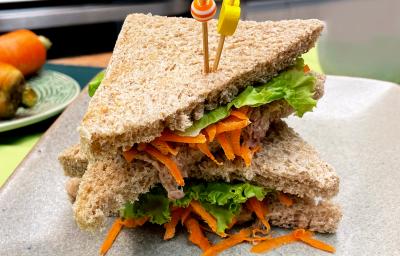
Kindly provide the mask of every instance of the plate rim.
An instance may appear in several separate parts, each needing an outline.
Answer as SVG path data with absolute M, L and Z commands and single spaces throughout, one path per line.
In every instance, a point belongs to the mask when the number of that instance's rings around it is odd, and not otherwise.
M 68 75 L 61 72 L 49 69 L 43 70 L 47 72 L 49 71 L 67 79 L 71 81 L 71 85 L 73 85 L 75 92 L 73 96 L 67 101 L 43 112 L 30 116 L 15 120 L 11 120 L 2 125 L 0 123 L 0 133 L 16 129 L 34 124 L 47 119 L 58 114 L 66 108 L 71 103 L 77 98 L 81 91 L 80 85 L 75 79 Z

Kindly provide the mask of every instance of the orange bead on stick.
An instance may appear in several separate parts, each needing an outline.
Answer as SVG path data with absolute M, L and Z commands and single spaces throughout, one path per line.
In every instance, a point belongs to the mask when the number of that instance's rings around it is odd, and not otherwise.
M 210 72 L 209 66 L 209 62 L 208 39 L 208 28 L 207 21 L 211 20 L 216 13 L 217 8 L 214 0 L 195 0 L 192 2 L 191 9 L 191 13 L 193 17 L 193 18 L 202 23 L 203 44 L 204 64 L 204 70 L 205 74 Z

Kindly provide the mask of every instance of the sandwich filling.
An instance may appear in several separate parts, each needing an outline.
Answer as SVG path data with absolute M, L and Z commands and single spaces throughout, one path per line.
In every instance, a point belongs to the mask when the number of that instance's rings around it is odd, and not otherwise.
M 100 251 L 103 256 L 111 246 L 122 227 L 136 228 L 148 222 L 154 224 L 163 225 L 165 229 L 164 240 L 168 240 L 174 237 L 179 223 L 186 227 L 189 234 L 189 240 L 202 249 L 205 255 L 214 255 L 235 245 L 246 241 L 256 245 L 252 248 L 252 252 L 265 252 L 269 250 L 291 242 L 300 241 L 325 251 L 334 252 L 334 247 L 312 238 L 312 233 L 303 229 L 297 229 L 293 233 L 280 237 L 272 238 L 270 231 L 270 226 L 266 217 L 268 210 L 268 202 L 278 200 L 288 208 L 295 203 L 290 196 L 277 191 L 246 183 L 207 182 L 196 180 L 190 180 L 185 188 L 185 195 L 182 199 L 170 200 L 162 186 L 155 186 L 147 193 L 141 195 L 138 201 L 131 203 L 126 203 L 120 211 L 120 217 L 113 225 Z M 242 229 L 237 234 L 230 234 L 229 230 L 237 224 L 248 222 L 253 219 L 253 213 L 258 221 L 250 227 Z M 214 245 L 209 241 L 203 230 L 213 233 L 223 238 L 221 242 Z
M 160 136 L 149 143 L 136 144 L 129 148 L 125 149 L 122 153 L 127 162 L 137 159 L 151 163 L 159 172 L 161 183 L 168 192 L 168 197 L 172 199 L 181 199 L 185 194 L 177 187 L 185 185 L 183 178 L 187 176 L 184 170 L 188 170 L 196 163 L 206 156 L 220 166 L 224 160 L 214 154 L 221 150 L 226 158 L 231 161 L 237 158 L 242 159 L 246 166 L 250 166 L 253 156 L 259 149 L 259 143 L 265 136 L 271 122 L 288 115 L 294 111 L 300 118 L 305 112 L 313 110 L 317 101 L 313 98 L 316 85 L 316 78 L 302 59 L 298 58 L 294 65 L 283 71 L 269 81 L 247 87 L 227 104 L 219 106 L 207 113 L 203 111 L 193 115 L 195 119 L 190 127 L 182 132 L 165 129 Z M 274 116 L 273 108 L 279 106 L 274 103 L 284 100 L 288 105 L 286 112 L 278 111 L 280 116 Z M 101 74 L 89 84 L 89 91 L 92 96 L 102 79 Z

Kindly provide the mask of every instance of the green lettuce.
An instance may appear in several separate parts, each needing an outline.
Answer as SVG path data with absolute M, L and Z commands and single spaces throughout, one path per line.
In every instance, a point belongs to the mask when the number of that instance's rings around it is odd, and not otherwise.
M 184 187 L 185 196 L 181 199 L 177 200 L 168 200 L 166 191 L 160 186 L 156 186 L 149 192 L 140 196 L 139 201 L 132 203 L 126 203 L 120 213 L 123 218 L 138 218 L 148 216 L 151 223 L 162 224 L 169 222 L 171 218 L 170 206 L 187 207 L 192 200 L 197 200 L 210 214 L 214 216 L 217 221 L 217 230 L 222 233 L 232 221 L 232 219 L 240 213 L 241 205 L 246 202 L 249 198 L 255 197 L 259 200 L 263 200 L 267 194 L 272 193 L 274 191 L 246 183 L 238 183 L 214 182 L 206 183 L 198 181 L 192 181 Z
M 231 107 L 239 108 L 245 106 L 256 107 L 273 102 L 274 101 L 284 99 L 294 108 L 297 116 L 302 117 L 304 113 L 312 110 L 316 105 L 316 101 L 312 98 L 315 90 L 316 78 L 310 73 L 305 74 L 303 71 L 304 64 L 302 59 L 298 59 L 297 63 L 291 69 L 284 71 L 266 83 L 255 87 L 250 85 L 228 104 L 224 106 L 221 106 L 207 113 L 200 119 L 194 122 L 192 126 L 185 130 L 181 135 L 192 136 L 196 136 L 202 129 L 227 117 L 230 113 Z
M 95 93 L 97 89 L 100 85 L 103 79 L 105 74 L 105 70 L 99 72 L 95 77 L 91 79 L 88 85 L 88 89 L 89 95 L 91 98 Z
M 134 203 L 126 203 L 120 211 L 121 217 L 129 219 L 132 218 L 139 218 L 147 216 L 150 222 L 161 225 L 170 221 L 171 218 L 170 207 L 169 208 L 170 203 L 165 191 L 162 187 L 156 187 L 153 188 L 150 192 L 143 194 L 139 198 L 139 200 Z

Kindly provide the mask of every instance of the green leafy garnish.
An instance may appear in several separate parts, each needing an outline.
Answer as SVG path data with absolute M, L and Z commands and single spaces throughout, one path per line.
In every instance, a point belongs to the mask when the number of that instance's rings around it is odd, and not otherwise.
M 192 126 L 185 130 L 181 135 L 192 136 L 196 136 L 202 129 L 227 117 L 230 113 L 231 107 L 239 108 L 244 106 L 257 107 L 278 100 L 284 99 L 292 106 L 299 117 L 302 117 L 305 112 L 310 111 L 316 106 L 316 101 L 312 98 L 315 90 L 316 78 L 310 73 L 305 74 L 303 70 L 304 64 L 302 59 L 298 59 L 295 65 L 290 69 L 282 72 L 266 83 L 255 87 L 250 85 L 228 104 L 224 106 L 221 106 L 207 113 L 200 119 L 194 122 Z
M 171 218 L 170 205 L 186 208 L 192 200 L 196 200 L 212 215 L 217 219 L 217 228 L 218 232 L 223 232 L 232 221 L 233 217 L 240 213 L 241 205 L 246 202 L 249 198 L 255 197 L 259 200 L 263 200 L 268 193 L 272 193 L 274 191 L 246 183 L 240 183 L 214 182 L 206 183 L 198 181 L 193 181 L 184 187 L 185 197 L 178 200 L 169 200 L 165 190 L 160 186 L 156 186 L 149 192 L 141 196 L 137 202 L 133 203 L 127 203 L 121 211 L 122 218 L 138 218 L 146 216 L 150 218 L 150 222 L 158 224 L 163 224 L 168 222 Z
M 105 70 L 104 70 L 100 72 L 99 72 L 95 77 L 91 79 L 88 85 L 88 90 L 90 98 L 91 97 L 93 96 L 100 85 L 103 79 L 105 74 Z

